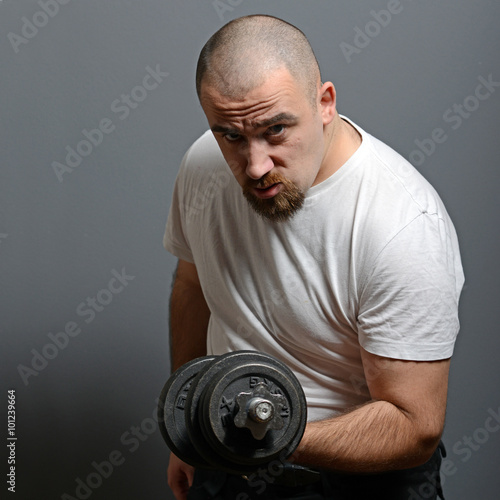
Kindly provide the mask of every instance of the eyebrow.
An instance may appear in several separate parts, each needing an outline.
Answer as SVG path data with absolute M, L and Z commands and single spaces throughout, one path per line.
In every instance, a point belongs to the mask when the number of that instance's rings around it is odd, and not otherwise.
M 284 112 L 276 115 L 267 119 L 260 121 L 256 121 L 252 122 L 253 128 L 264 128 L 269 127 L 278 123 L 285 123 L 292 124 L 298 122 L 298 117 L 294 115 L 289 113 Z M 215 124 L 211 128 L 212 132 L 217 133 L 240 133 L 240 131 L 236 129 Z

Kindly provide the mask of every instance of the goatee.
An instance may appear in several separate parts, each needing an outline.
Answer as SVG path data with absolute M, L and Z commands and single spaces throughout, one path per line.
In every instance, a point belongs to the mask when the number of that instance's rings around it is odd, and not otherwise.
M 258 214 L 267 219 L 276 222 L 283 222 L 292 218 L 295 214 L 304 204 L 305 195 L 293 182 L 277 173 L 269 173 L 257 181 L 248 180 L 243 187 L 243 193 L 249 204 Z M 272 198 L 263 199 L 256 196 L 253 192 L 253 188 L 266 188 L 278 183 L 282 184 L 281 190 Z

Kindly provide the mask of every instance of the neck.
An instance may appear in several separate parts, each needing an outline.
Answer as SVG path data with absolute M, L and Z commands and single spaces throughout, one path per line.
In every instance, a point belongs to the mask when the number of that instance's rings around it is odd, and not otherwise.
M 323 163 L 325 167 L 321 180 L 317 180 L 318 183 L 332 175 L 343 166 L 361 145 L 362 139 L 358 131 L 349 123 L 343 120 L 337 113 L 331 123 L 326 126 L 325 131 L 325 151 Z

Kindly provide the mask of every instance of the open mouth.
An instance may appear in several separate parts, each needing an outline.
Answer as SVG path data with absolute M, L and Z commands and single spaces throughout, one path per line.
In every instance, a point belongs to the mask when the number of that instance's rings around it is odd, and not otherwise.
M 283 186 L 281 182 L 277 182 L 279 183 L 270 184 L 272 185 L 263 188 L 255 187 L 253 189 L 254 194 L 258 197 L 262 199 L 266 199 L 274 197 L 274 196 L 280 192 Z

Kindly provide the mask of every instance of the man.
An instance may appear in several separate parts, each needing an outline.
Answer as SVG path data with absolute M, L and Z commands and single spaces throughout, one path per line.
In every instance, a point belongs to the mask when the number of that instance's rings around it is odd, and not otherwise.
M 322 83 L 317 62 L 304 34 L 286 22 L 267 16 L 249 16 L 232 21 L 211 37 L 200 54 L 197 71 L 197 92 L 211 130 L 202 136 L 186 154 L 177 179 L 165 235 L 165 247 L 180 259 L 171 296 L 171 324 L 173 369 L 198 356 L 248 349 L 266 352 L 281 359 L 297 374 L 308 400 L 308 423 L 302 441 L 290 460 L 322 470 L 322 481 L 309 488 L 288 490 L 268 484 L 264 492 L 254 490 L 243 478 L 197 474 L 188 498 L 373 498 L 396 499 L 435 498 L 440 495 L 438 443 L 444 426 L 449 363 L 458 329 L 457 307 L 463 276 L 455 231 L 443 205 L 433 188 L 399 155 L 337 112 L 335 88 L 331 82 Z M 168 470 L 169 483 L 178 499 L 185 498 L 193 479 L 194 470 L 172 454 Z

